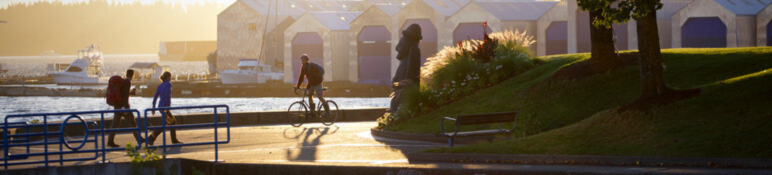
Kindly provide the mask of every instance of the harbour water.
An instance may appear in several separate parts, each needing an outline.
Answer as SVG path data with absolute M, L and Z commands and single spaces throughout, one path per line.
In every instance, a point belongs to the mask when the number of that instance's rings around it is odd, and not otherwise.
M 104 97 L 64 97 L 42 96 L 30 96 L 16 97 L 0 96 L 0 122 L 4 122 L 6 115 L 40 113 L 50 113 L 103 110 L 113 109 L 105 103 Z M 299 96 L 289 98 L 172 98 L 172 106 L 191 106 L 227 104 L 230 108 L 230 112 L 282 111 L 287 109 L 292 102 L 300 100 Z M 209 71 L 207 61 L 159 61 L 157 54 L 145 54 L 143 55 L 104 55 L 105 60 L 102 70 L 105 75 L 120 75 L 135 62 L 157 62 L 163 66 L 169 66 L 172 72 L 178 74 L 205 74 Z M 74 55 L 62 55 L 60 56 L 6 56 L 0 57 L 0 61 L 8 72 L 1 76 L 45 76 L 47 72 L 47 65 L 53 63 L 70 63 L 78 57 Z M 389 98 L 355 98 L 331 97 L 330 99 L 336 101 L 340 109 L 375 108 L 388 108 Z M 29 84 L 25 85 L 15 84 L 5 84 L 0 87 L 40 87 L 50 89 L 104 89 L 107 85 L 79 85 Z M 146 109 L 151 107 L 152 98 L 144 97 L 131 97 L 131 107 L 142 112 Z M 174 114 L 199 113 L 208 113 L 212 110 L 193 109 L 189 110 L 174 110 Z M 10 122 L 31 121 L 36 119 L 40 120 L 43 118 L 25 118 L 23 119 L 11 119 Z M 47 118 L 54 121 L 61 120 L 68 116 L 55 116 Z M 98 115 L 84 115 L 83 118 L 98 118 Z M 112 113 L 105 116 L 112 117 Z
M 208 73 L 208 63 L 205 61 L 159 61 L 158 54 L 134 54 L 132 55 L 104 55 L 104 65 L 101 71 L 106 75 L 123 75 L 126 69 L 136 62 L 157 62 L 162 66 L 169 66 L 172 72 L 176 74 L 204 74 Z M 9 70 L 4 76 L 43 76 L 48 73 L 47 66 L 53 63 L 61 63 L 68 64 L 77 59 L 77 55 L 60 55 L 58 56 L 0 56 L 0 61 L 3 65 L 3 69 Z
M 113 108 L 106 104 L 104 98 L 96 97 L 10 97 L 0 96 L 0 122 L 4 122 L 7 115 L 20 114 L 69 112 L 80 111 L 109 110 Z M 286 110 L 292 102 L 299 101 L 299 97 L 291 98 L 172 98 L 172 106 L 191 106 L 227 104 L 230 108 L 230 112 L 282 111 Z M 332 97 L 327 100 L 335 100 L 340 109 L 377 108 L 387 108 L 389 103 L 389 98 L 336 98 Z M 142 112 L 146 109 L 151 107 L 152 103 L 152 98 L 140 97 L 130 97 L 131 107 Z M 176 110 L 172 112 L 176 114 L 197 113 L 211 113 L 212 109 L 191 109 L 189 110 Z M 9 122 L 31 121 L 35 119 L 41 120 L 41 118 L 29 118 L 19 119 L 11 118 Z M 66 116 L 55 116 L 48 119 L 54 121 L 63 120 Z M 85 115 L 84 118 L 97 118 L 100 116 L 94 115 Z M 112 117 L 111 113 L 104 117 Z

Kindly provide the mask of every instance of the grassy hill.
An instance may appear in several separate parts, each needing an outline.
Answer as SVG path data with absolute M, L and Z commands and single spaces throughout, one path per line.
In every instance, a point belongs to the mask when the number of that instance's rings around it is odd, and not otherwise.
M 428 152 L 519 154 L 611 155 L 644 156 L 740 157 L 772 158 L 772 94 L 772 47 L 757 47 L 751 48 L 699 49 L 672 49 L 662 50 L 666 67 L 665 80 L 670 87 L 678 89 L 700 88 L 702 92 L 699 96 L 656 107 L 644 112 L 627 111 L 619 113 L 616 109 L 636 99 L 640 92 L 640 78 L 637 64 L 617 70 L 573 80 L 550 77 L 559 69 L 587 59 L 590 54 L 571 54 L 546 57 L 547 63 L 532 70 L 412 120 L 385 129 L 395 131 L 417 133 L 440 133 L 439 122 L 441 117 L 461 114 L 519 110 L 518 127 L 515 133 L 519 138 L 510 140 L 459 147 L 430 149 Z M 493 128 L 496 126 L 474 126 L 463 129 Z

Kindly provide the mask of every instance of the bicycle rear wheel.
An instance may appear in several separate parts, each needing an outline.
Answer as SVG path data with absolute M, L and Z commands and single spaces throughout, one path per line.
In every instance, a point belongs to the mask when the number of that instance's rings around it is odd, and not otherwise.
M 290 105 L 290 106 L 285 117 L 288 121 L 288 123 L 295 127 L 298 127 L 302 125 L 305 121 L 306 117 L 308 114 L 308 109 L 304 103 L 300 102 L 295 102 Z
M 338 107 L 337 103 L 331 100 L 327 100 L 327 104 L 329 105 L 329 115 L 325 116 L 324 115 L 320 115 L 320 119 L 323 124 L 327 126 L 333 125 L 335 121 L 336 122 L 340 113 Z M 324 108 L 322 104 L 320 104 L 319 106 L 318 104 L 318 110 L 316 111 L 324 111 Z

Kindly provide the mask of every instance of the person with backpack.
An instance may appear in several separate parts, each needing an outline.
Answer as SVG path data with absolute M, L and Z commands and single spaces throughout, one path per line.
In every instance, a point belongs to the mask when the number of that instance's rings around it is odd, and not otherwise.
M 309 79 L 305 89 L 309 92 L 308 96 L 311 113 L 314 113 L 314 109 L 313 96 L 316 95 L 321 103 L 322 101 L 325 112 L 322 116 L 327 117 L 329 114 L 329 106 L 323 96 L 323 90 L 322 85 L 324 73 L 323 67 L 315 63 L 309 61 L 309 58 L 307 54 L 303 54 L 300 58 L 302 63 L 302 67 L 301 67 L 297 85 L 293 88 L 299 89 L 304 80 L 304 78 Z
M 157 100 L 158 100 L 160 96 L 160 102 L 158 103 L 158 107 L 170 107 L 171 101 L 172 85 L 170 82 L 171 76 L 172 76 L 170 72 L 166 71 L 160 77 L 162 83 L 158 87 L 156 92 L 154 96 L 151 108 L 155 108 Z M 171 113 L 170 110 L 161 110 L 167 125 L 176 125 L 176 120 Z M 152 132 L 147 141 L 149 145 L 153 145 L 156 138 L 162 133 L 162 129 L 157 129 Z M 173 144 L 179 144 L 183 143 L 177 139 L 176 130 L 175 128 L 171 128 L 170 133 Z M 156 110 L 152 110 L 152 114 L 155 115 Z
M 136 95 L 136 89 L 131 89 L 132 86 L 131 81 L 134 75 L 134 70 L 128 69 L 126 73 L 126 77 L 119 84 L 108 84 L 108 105 L 111 100 L 110 98 L 114 89 L 117 88 L 118 90 L 119 97 L 113 106 L 116 110 L 125 109 L 130 109 L 129 95 Z M 137 127 L 136 121 L 132 112 L 116 112 L 115 114 L 110 129 L 119 127 L 121 122 L 121 118 L 125 118 L 129 123 L 130 127 Z M 110 132 L 108 137 L 108 141 L 107 146 L 112 147 L 120 147 L 114 141 L 115 136 L 115 132 Z M 133 131 L 133 135 L 140 145 L 144 140 L 140 136 L 137 131 Z M 110 87 L 112 85 L 115 87 Z

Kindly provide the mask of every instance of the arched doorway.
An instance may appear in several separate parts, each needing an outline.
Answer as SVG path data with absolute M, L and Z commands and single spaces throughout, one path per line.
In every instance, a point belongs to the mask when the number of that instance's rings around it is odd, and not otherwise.
M 358 37 L 357 50 L 359 67 L 358 71 L 359 79 L 359 83 L 371 83 L 381 85 L 390 85 L 391 69 L 391 42 L 390 44 L 391 37 L 388 29 L 384 26 L 365 26 L 360 33 Z
M 723 48 L 727 46 L 727 42 L 726 38 L 727 30 L 726 25 L 717 17 L 701 17 L 697 18 L 689 18 L 681 28 L 681 40 L 683 48 Z
M 476 22 L 474 23 L 462 23 L 458 25 L 454 31 L 453 38 L 453 44 L 457 44 L 460 41 L 464 40 L 473 39 L 482 40 L 484 36 L 484 32 L 491 33 L 492 31 L 489 26 L 486 26 L 485 29 L 487 31 L 483 31 L 483 25 L 482 27 L 483 22 Z
M 772 21 L 770 21 L 767 26 L 766 37 L 767 35 L 767 46 L 772 46 Z
M 549 26 L 546 31 L 546 55 L 564 54 L 567 53 L 567 21 L 555 21 L 557 22 L 552 22 Z
M 318 64 L 324 66 L 323 51 L 323 42 L 321 38 L 317 33 L 311 32 L 306 32 L 304 33 L 298 33 L 295 37 L 292 42 L 292 68 L 293 82 L 297 84 L 297 78 L 299 75 L 301 66 L 302 66 L 300 59 L 299 59 L 302 54 L 308 54 L 310 61 Z M 325 72 L 330 73 L 330 70 L 326 70 Z
M 421 51 L 421 65 L 423 65 L 428 57 L 432 56 L 438 52 L 437 30 L 436 28 L 429 19 L 409 19 L 403 24 L 402 28 L 399 32 L 400 37 L 402 37 L 401 31 L 405 30 L 412 24 L 417 24 L 421 27 L 422 33 L 422 39 L 419 43 L 419 47 Z

